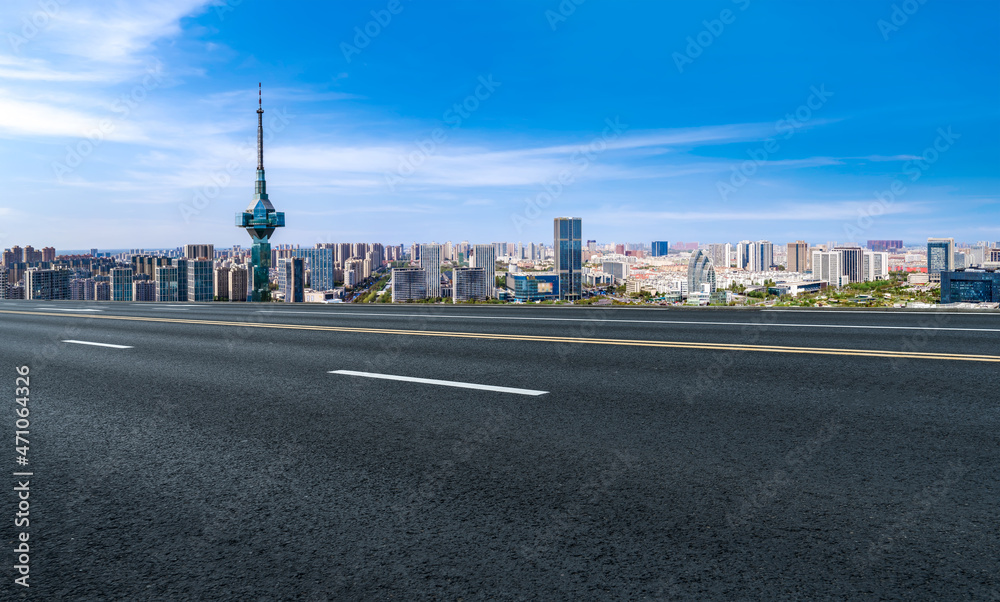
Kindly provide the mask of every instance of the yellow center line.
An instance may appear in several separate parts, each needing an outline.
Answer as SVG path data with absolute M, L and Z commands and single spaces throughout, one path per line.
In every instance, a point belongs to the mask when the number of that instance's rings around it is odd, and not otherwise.
M 616 339 L 463 332 L 390 329 L 251 322 L 240 322 L 212 320 L 130 316 L 35 312 L 6 310 L 0 310 L 0 313 L 39 316 L 54 318 L 80 318 L 204 325 L 352 333 L 461 338 L 496 340 L 627 346 L 658 347 L 663 348 L 786 353 L 912 359 L 929 359 L 992 362 L 1000 362 L 1000 356 L 990 355 L 960 354 L 862 349 L 798 347 L 787 346 L 645 340 Z

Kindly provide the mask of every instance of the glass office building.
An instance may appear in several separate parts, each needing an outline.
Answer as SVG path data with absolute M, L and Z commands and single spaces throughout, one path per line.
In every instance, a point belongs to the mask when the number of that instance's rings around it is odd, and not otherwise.
M 554 269 L 559 279 L 558 293 L 560 299 L 569 300 L 580 300 L 582 293 L 582 219 L 575 217 L 554 218 L 554 244 L 555 264 Z
M 688 283 L 688 294 L 702 293 L 702 285 L 709 285 L 708 293 L 712 293 L 716 292 L 716 274 L 712 262 L 703 250 L 697 250 L 689 260 L 687 277 Z
M 178 301 L 188 301 L 188 260 L 184 258 L 178 258 L 173 260 L 173 264 L 177 269 L 177 279 Z
M 160 302 L 177 302 L 179 299 L 178 286 L 178 268 L 173 266 L 165 266 L 155 268 L 155 301 Z
M 941 271 L 940 299 L 941 303 L 980 302 L 1000 302 L 1000 272 L 980 270 Z
M 434 298 L 441 297 L 441 288 L 440 283 L 441 279 L 440 272 L 441 259 L 440 252 L 440 245 L 436 244 L 422 244 L 419 246 L 420 262 L 420 268 L 425 271 L 426 279 L 426 295 L 430 298 Z
M 335 272 L 334 249 L 330 248 L 320 248 L 316 249 L 296 249 L 292 250 L 293 257 L 303 258 L 307 263 L 307 268 L 310 272 L 310 288 L 317 291 L 333 290 L 335 286 Z
M 133 289 L 132 285 L 133 279 L 133 272 L 132 268 L 113 268 L 111 271 L 112 301 L 133 301 Z
M 283 293 L 285 302 L 292 302 L 299 303 L 304 302 L 304 259 L 297 257 L 278 259 L 278 279 L 279 291 Z
M 534 301 L 559 299 L 560 278 L 558 274 L 536 274 L 508 273 L 506 277 L 507 287 L 514 291 L 514 298 L 519 301 L 527 302 Z
M 664 257 L 668 255 L 669 251 L 669 241 L 652 241 L 652 257 Z
M 209 302 L 214 300 L 214 281 L 213 260 L 186 260 L 187 266 L 187 271 L 185 281 L 187 292 L 187 297 L 181 300 L 201 302 Z
M 942 271 L 952 271 L 954 268 L 954 239 L 950 238 L 928 238 L 927 249 L 927 271 L 929 280 L 934 281 L 940 280 Z

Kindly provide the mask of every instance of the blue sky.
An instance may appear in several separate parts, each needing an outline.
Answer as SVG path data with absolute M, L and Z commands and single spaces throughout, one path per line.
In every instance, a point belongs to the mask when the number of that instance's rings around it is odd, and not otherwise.
M 263 81 L 268 192 L 288 223 L 272 243 L 523 240 L 551 242 L 553 216 L 572 215 L 584 218 L 584 236 L 604 242 L 790 240 L 818 242 L 953 236 L 959 241 L 1000 240 L 1000 3 L 993 1 L 810 1 L 708 0 L 699 2 L 557 1 L 452 2 L 420 0 L 290 3 L 257 0 L 100 2 L 15 0 L 0 7 L 0 159 L 4 166 L 4 198 L 0 202 L 0 247 L 29 244 L 64 249 L 178 246 L 186 243 L 247 244 L 249 237 L 232 223 L 252 197 L 257 84 Z

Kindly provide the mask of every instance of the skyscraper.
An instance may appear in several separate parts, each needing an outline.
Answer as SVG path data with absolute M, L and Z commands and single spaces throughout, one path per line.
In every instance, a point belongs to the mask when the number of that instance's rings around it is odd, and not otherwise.
M 714 267 L 711 260 L 703 250 L 697 250 L 692 256 L 688 263 L 687 282 L 687 286 L 688 294 L 698 293 L 702 292 L 702 285 L 708 285 L 709 289 L 707 292 L 712 293 L 716 292 L 716 275 Z
M 430 298 L 436 298 L 441 296 L 440 279 L 440 267 L 441 263 L 440 252 L 440 245 L 436 244 L 421 244 L 419 247 L 419 260 L 420 268 L 424 271 L 426 279 L 426 296 Z
M 252 271 L 252 284 L 251 301 L 268 301 L 270 297 L 269 281 L 270 255 L 270 246 L 269 239 L 276 227 L 283 227 L 285 223 L 283 212 L 276 212 L 268 198 L 263 163 L 263 135 L 262 118 L 263 114 L 261 97 L 259 89 L 258 128 L 258 162 L 254 198 L 244 212 L 236 214 L 236 225 L 246 229 L 252 240 L 251 257 Z
M 187 297 L 183 300 L 198 302 L 211 302 L 214 296 L 213 267 L 214 261 L 210 259 L 190 259 L 186 261 L 187 265 L 186 288 Z
M 751 262 L 752 266 L 751 271 L 769 271 L 774 262 L 773 243 L 766 240 L 761 240 L 753 244 Z
M 660 257 L 667 256 L 669 251 L 669 241 L 652 241 L 652 257 Z
M 225 267 L 220 266 L 215 268 L 214 273 L 214 298 L 215 298 L 221 301 L 229 301 L 229 273 L 230 269 Z
M 130 268 L 113 268 L 111 271 L 112 293 L 112 301 L 133 301 L 133 289 L 132 285 L 133 277 L 133 270 Z
M 335 270 L 334 249 L 326 248 L 316 248 L 312 249 L 299 249 L 293 250 L 293 257 L 303 258 L 307 261 L 310 272 L 310 288 L 317 291 L 333 290 L 335 286 Z
M 555 256 L 554 269 L 559 278 L 559 294 L 561 300 L 580 300 L 582 293 L 582 219 L 577 217 L 562 217 L 554 219 L 554 250 Z
M 173 264 L 177 269 L 177 279 L 178 301 L 188 301 L 189 280 L 188 265 L 188 260 L 185 258 L 173 258 Z
M 470 267 L 485 269 L 485 283 L 486 287 L 485 296 L 491 298 L 496 297 L 495 286 L 496 251 L 494 245 L 490 244 L 477 244 L 473 246 L 473 251 L 470 263 Z
M 864 268 L 864 258 L 863 249 L 859 246 L 845 246 L 843 247 L 836 247 L 832 250 L 840 254 L 841 273 L 849 278 L 849 282 L 853 283 L 858 282 L 863 282 L 866 280 Z
M 229 272 L 229 300 L 232 302 L 244 302 L 248 301 L 249 295 L 249 270 L 243 266 L 232 266 Z
M 283 294 L 285 302 L 292 302 L 299 303 L 304 302 L 304 260 L 300 257 L 278 259 L 278 277 L 279 291 Z
M 807 272 L 808 254 L 809 245 L 804 241 L 800 240 L 793 243 L 787 243 L 787 249 L 786 270 L 792 272 Z
M 927 247 L 927 270 L 929 281 L 940 281 L 940 275 L 942 271 L 954 271 L 954 238 L 928 238 Z
M 163 266 L 155 268 L 155 301 L 160 302 L 177 302 L 179 299 L 178 284 L 178 268 L 174 266 Z
M 737 243 L 736 260 L 736 267 L 745 270 L 750 270 L 753 243 L 748 240 L 744 240 Z
M 214 259 L 214 244 L 189 244 L 184 246 L 184 257 L 190 260 L 193 259 Z
M 841 287 L 849 283 L 849 278 L 843 273 L 842 256 L 840 252 L 835 250 L 830 252 L 822 251 L 814 251 L 812 257 L 812 275 L 814 280 L 824 281 L 835 287 Z

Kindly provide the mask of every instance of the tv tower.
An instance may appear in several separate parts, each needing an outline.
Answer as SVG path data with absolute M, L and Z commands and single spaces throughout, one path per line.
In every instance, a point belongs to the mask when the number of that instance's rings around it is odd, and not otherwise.
M 276 212 L 267 195 L 263 159 L 263 140 L 261 87 L 259 83 L 258 132 L 258 144 L 257 149 L 258 161 L 254 197 L 245 211 L 236 214 L 236 226 L 245 228 L 252 240 L 251 260 L 252 266 L 250 288 L 250 302 L 270 301 L 269 272 L 271 258 L 269 239 L 276 227 L 285 227 L 284 212 Z

